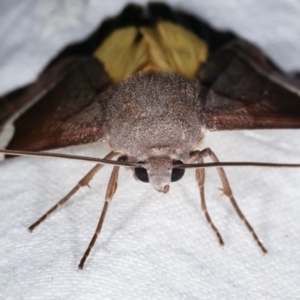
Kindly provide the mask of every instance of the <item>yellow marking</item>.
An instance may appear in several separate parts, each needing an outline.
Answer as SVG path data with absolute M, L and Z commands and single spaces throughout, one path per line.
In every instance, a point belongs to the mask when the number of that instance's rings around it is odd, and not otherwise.
M 138 28 L 133 26 L 127 27 L 114 31 L 100 46 L 94 53 L 94 56 L 104 64 L 106 70 L 112 79 L 117 83 L 140 71 L 145 72 L 151 71 L 173 73 L 177 74 L 190 79 L 194 79 L 195 74 L 199 67 L 206 61 L 208 54 L 208 49 L 206 43 L 191 32 L 181 26 L 170 22 L 162 21 L 157 23 L 155 27 L 144 27 Z

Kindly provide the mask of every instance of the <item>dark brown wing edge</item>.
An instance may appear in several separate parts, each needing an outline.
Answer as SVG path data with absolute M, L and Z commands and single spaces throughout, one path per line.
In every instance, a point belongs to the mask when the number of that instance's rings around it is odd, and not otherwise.
M 236 40 L 221 49 L 209 58 L 208 63 L 198 72 L 198 79 L 200 83 L 199 101 L 201 101 L 203 109 L 201 117 L 203 121 L 203 127 L 210 131 L 223 130 L 252 129 L 269 129 L 300 128 L 300 80 L 293 79 L 279 72 L 258 48 L 242 40 Z
M 76 59 L 72 58 L 67 58 L 58 63 L 54 65 L 45 72 L 42 73 L 38 78 L 35 83 L 26 86 L 18 89 L 5 95 L 0 98 L 0 127 L 4 125 L 8 119 L 12 117 L 16 113 L 17 113 L 25 106 L 30 103 L 34 102 L 34 100 L 39 98 L 54 86 L 58 82 L 70 72 L 73 70 L 76 64 Z
M 110 85 L 110 81 L 101 63 L 91 57 L 72 57 L 64 60 L 51 68 L 55 68 L 55 76 L 48 74 L 49 70 L 44 73 L 39 80 L 24 90 L 22 101 L 15 99 L 20 102 L 29 102 L 31 97 L 37 93 L 42 95 L 37 103 L 20 116 L 14 123 L 15 129 L 15 133 L 6 149 L 27 150 L 33 150 L 37 151 L 95 142 L 105 140 L 106 134 L 104 115 L 106 97 L 104 92 Z M 10 94 L 3 99 L 11 99 Z M 0 99 L 2 103 L 8 101 Z

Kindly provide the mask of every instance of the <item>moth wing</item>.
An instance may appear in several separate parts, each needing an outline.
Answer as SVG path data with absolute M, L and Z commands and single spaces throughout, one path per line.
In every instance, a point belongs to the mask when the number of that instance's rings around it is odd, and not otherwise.
M 106 140 L 105 118 L 104 115 L 106 97 L 104 91 L 108 89 L 110 85 L 110 80 L 104 69 L 102 64 L 92 57 L 80 57 L 78 56 L 65 59 L 44 72 L 36 82 L 29 86 L 6 96 L 0 99 L 0 105 L 6 106 L 11 104 L 10 100 L 13 99 L 20 107 L 33 101 L 38 100 L 35 104 L 23 113 L 14 123 L 15 131 L 13 136 L 6 149 L 15 149 L 20 150 L 37 151 L 95 142 Z M 7 112 L 5 117 L 3 113 L 3 120 L 7 119 L 9 112 Z M 17 108 L 10 110 L 10 113 L 15 112 Z
M 43 95 L 50 89 L 68 73 L 74 68 L 74 59 L 63 59 L 60 63 L 56 63 L 56 64 L 46 69 L 39 77 L 37 81 L 24 87 L 22 87 L 7 94 L 1 97 L 0 98 L 0 129 L 13 115 L 18 114 L 28 105 L 37 100 Z
M 208 131 L 247 129 L 300 128 L 300 82 L 281 73 L 264 55 L 261 51 L 254 46 L 241 40 L 237 40 L 222 48 L 210 57 L 206 64 L 201 68 L 198 74 L 198 78 L 200 83 L 200 90 L 199 99 L 202 104 L 202 115 L 203 125 Z

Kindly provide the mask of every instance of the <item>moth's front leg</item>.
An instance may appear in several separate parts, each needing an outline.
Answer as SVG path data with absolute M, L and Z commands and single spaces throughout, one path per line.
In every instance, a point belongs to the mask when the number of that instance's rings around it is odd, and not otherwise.
M 101 231 L 104 221 L 109 205 L 110 204 L 117 189 L 118 183 L 118 178 L 120 166 L 114 166 L 110 178 L 107 188 L 106 193 L 105 200 L 100 216 L 96 229 L 92 238 L 83 256 L 80 261 L 79 266 L 78 264 L 78 269 L 83 269 L 86 260 L 91 250 L 95 244 L 98 236 L 100 235 Z M 127 157 L 120 157 L 119 156 L 118 161 L 126 162 L 127 161 Z
M 204 182 L 205 184 L 205 168 L 200 168 L 202 169 L 196 169 L 195 175 L 198 185 L 200 194 L 201 204 L 201 209 L 204 214 L 207 221 L 210 226 L 215 233 L 218 239 L 220 245 L 223 246 L 224 242 L 222 237 L 217 228 L 214 224 L 208 212 L 205 199 Z M 204 163 L 204 159 L 203 159 L 205 155 L 203 155 L 202 151 L 195 151 L 191 153 L 190 157 L 193 163 Z

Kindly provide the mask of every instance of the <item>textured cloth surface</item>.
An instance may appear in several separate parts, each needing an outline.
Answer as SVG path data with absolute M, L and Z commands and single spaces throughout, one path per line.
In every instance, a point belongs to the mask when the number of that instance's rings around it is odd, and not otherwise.
M 26 228 L 72 188 L 93 165 L 91 163 L 44 158 L 17 158 L 0 164 L 0 299 L 237 299 L 300 299 L 300 221 L 300 169 L 227 168 L 227 172 L 234 193 L 241 208 L 269 251 L 268 255 L 263 255 L 225 197 L 220 197 L 220 182 L 215 170 L 207 170 L 206 198 L 209 211 L 226 243 L 222 249 L 200 210 L 199 194 L 193 171 L 189 171 L 181 181 L 172 185 L 168 195 L 159 194 L 148 185 L 135 181 L 129 171 L 121 170 L 118 190 L 109 209 L 103 230 L 82 271 L 77 271 L 77 265 L 94 232 L 103 203 L 111 167 L 104 167 L 91 183 L 91 189 L 83 188 L 62 208 L 30 234 Z M 106 17 L 119 13 L 126 1 L 58 1 L 13 0 L 0 2 L 0 95 L 32 81 L 48 61 L 66 44 L 84 38 Z M 167 1 L 202 17 L 217 28 L 230 29 L 259 45 L 279 66 L 287 71 L 300 70 L 300 1 L 266 1 L 239 0 L 191 1 Z M 296 130 L 222 132 L 207 135 L 202 147 L 211 147 L 222 161 L 243 161 L 300 162 L 300 131 Z M 102 157 L 109 151 L 106 144 L 65 149 L 58 151 Z

